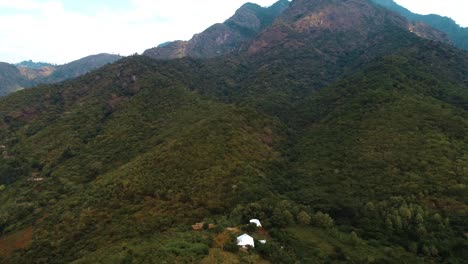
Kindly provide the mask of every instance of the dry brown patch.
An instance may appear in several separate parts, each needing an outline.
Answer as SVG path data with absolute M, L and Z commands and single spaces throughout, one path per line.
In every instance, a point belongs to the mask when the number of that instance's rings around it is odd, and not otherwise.
M 214 244 L 215 247 L 218 248 L 224 249 L 224 246 L 228 243 L 229 243 L 231 239 L 229 231 L 225 231 L 221 233 L 220 233 L 215 236 L 213 240 Z
M 56 68 L 51 66 L 47 66 L 37 69 L 32 69 L 25 67 L 20 67 L 18 68 L 21 75 L 26 78 L 30 80 L 33 80 L 42 77 L 47 77 L 51 75 L 51 74 L 55 72 Z
M 12 234 L 2 237 L 0 237 L 0 256 L 5 257 L 7 257 L 11 255 L 15 250 L 28 248 L 30 246 L 33 236 L 33 230 L 32 226 Z

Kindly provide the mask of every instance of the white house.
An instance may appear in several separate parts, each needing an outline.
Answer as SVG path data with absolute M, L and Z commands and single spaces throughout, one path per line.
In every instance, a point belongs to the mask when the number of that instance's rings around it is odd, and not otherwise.
M 237 238 L 237 245 L 240 246 L 244 247 L 249 246 L 254 247 L 254 241 L 253 237 L 252 237 L 247 234 L 244 234 L 238 237 Z
M 252 219 L 248 222 L 256 224 L 257 227 L 262 227 L 262 226 L 259 220 L 257 219 Z

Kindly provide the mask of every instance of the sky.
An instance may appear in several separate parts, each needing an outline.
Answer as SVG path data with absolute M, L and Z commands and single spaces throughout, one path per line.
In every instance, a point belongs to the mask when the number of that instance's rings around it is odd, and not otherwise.
M 249 0 L 96 0 L 0 0 L 0 61 L 15 63 L 25 60 L 29 60 L 63 64 L 86 56 L 103 52 L 124 55 L 139 53 L 166 41 L 190 39 L 194 34 L 202 31 L 214 23 L 221 22 L 233 15 L 236 9 Z M 435 13 L 451 17 L 464 26 L 468 26 L 468 0 L 395 0 L 400 4 L 417 13 Z M 269 6 L 277 0 L 250 0 L 262 6 Z

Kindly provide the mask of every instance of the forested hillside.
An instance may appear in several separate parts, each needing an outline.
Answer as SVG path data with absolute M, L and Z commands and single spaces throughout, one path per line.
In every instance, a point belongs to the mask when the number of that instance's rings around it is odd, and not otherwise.
M 161 61 L 142 56 L 131 56 L 70 81 L 17 92 L 0 100 L 0 143 L 3 152 L 0 161 L 0 262 L 5 263 L 462 263 L 467 259 L 468 175 L 468 53 L 442 42 L 421 38 L 409 31 L 404 18 L 373 5 L 368 0 L 350 1 L 297 0 L 240 52 L 209 59 L 187 58 Z M 234 238 L 244 233 L 252 235 L 257 242 L 255 248 L 240 251 Z M 247 223 L 253 218 L 260 219 L 263 225 L 260 229 Z M 194 230 L 192 224 L 204 222 L 202 230 Z

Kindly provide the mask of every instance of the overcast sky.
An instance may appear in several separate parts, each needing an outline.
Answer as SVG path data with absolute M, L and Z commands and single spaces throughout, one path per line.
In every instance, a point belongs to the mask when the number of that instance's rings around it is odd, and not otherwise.
M 193 34 L 200 32 L 212 24 L 223 21 L 232 15 L 246 0 L 101 0 L 0 0 L 0 61 L 14 63 L 29 59 L 61 64 L 89 55 L 105 52 L 125 55 L 140 53 L 165 41 L 181 39 L 190 39 Z M 435 13 L 451 17 L 464 26 L 468 26 L 468 0 L 395 0 L 415 13 Z M 271 5 L 276 0 L 252 0 L 265 7 Z

